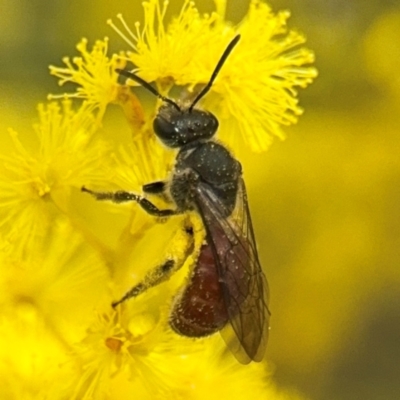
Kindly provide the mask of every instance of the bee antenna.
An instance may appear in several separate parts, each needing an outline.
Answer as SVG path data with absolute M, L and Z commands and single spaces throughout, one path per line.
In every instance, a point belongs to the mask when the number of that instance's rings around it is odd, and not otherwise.
M 135 81 L 163 101 L 169 103 L 179 111 L 181 111 L 181 110 L 177 103 L 176 103 L 172 100 L 162 95 L 152 86 L 147 82 L 132 72 L 122 69 L 116 69 L 115 71 L 121 75 L 131 79 Z
M 239 33 L 229 44 L 218 62 L 217 65 L 214 70 L 208 83 L 207 84 L 197 96 L 192 103 L 189 108 L 189 112 L 191 112 L 193 108 L 197 103 L 210 89 L 220 70 L 233 49 L 236 45 L 240 39 L 241 35 Z

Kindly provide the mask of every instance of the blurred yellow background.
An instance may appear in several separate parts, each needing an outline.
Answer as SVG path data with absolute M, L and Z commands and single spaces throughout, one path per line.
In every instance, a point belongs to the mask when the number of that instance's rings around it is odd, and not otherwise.
M 396 0 L 269 0 L 274 10 L 289 9 L 293 13 L 288 25 L 307 35 L 307 46 L 315 51 L 319 76 L 313 85 L 299 94 L 305 112 L 297 126 L 286 129 L 288 139 L 283 142 L 276 141 L 267 154 L 257 156 L 244 151 L 239 155 L 244 167 L 253 219 L 261 257 L 271 287 L 272 330 L 267 356 L 274 369 L 275 380 L 283 386 L 296 390 L 313 399 L 333 400 L 368 399 L 398 399 L 400 391 L 400 220 L 399 216 L 400 190 L 399 134 L 400 120 L 400 6 Z M 84 36 L 91 41 L 110 36 L 112 50 L 125 49 L 126 45 L 104 22 L 121 11 L 130 23 L 142 17 L 141 2 L 122 0 L 117 2 L 80 0 L 58 1 L 1 0 L 0 5 L 0 94 L 1 142 L 4 149 L 9 141 L 6 129 L 10 126 L 20 131 L 29 128 L 36 115 L 36 103 L 45 100 L 47 94 L 60 92 L 54 79 L 46 72 L 49 64 L 60 65 L 63 55 L 75 56 L 75 44 Z M 247 0 L 229 0 L 227 18 L 238 22 L 247 10 Z M 196 1 L 200 11 L 213 10 L 213 1 Z M 169 14 L 181 8 L 181 0 L 171 0 Z

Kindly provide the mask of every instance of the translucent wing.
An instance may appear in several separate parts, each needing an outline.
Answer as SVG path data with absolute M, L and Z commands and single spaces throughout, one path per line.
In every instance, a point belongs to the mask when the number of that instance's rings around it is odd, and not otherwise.
M 207 234 L 207 240 L 212 248 L 230 322 L 221 332 L 223 337 L 231 351 L 240 362 L 246 364 L 252 360 L 260 362 L 264 354 L 268 336 L 269 318 L 270 314 L 268 308 L 268 285 L 259 262 L 244 182 L 240 178 L 235 208 L 228 218 L 226 208 L 217 195 L 209 185 L 203 182 L 199 183 L 196 188 L 196 203 L 203 220 Z

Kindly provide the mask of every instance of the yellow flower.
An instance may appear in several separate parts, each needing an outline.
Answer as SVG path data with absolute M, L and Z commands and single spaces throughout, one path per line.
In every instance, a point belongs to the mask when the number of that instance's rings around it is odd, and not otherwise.
M 107 56 L 108 44 L 108 40 L 106 37 L 103 41 L 98 40 L 91 51 L 87 50 L 88 40 L 83 38 L 77 46 L 77 50 L 81 53 L 81 57 L 75 57 L 71 60 L 68 56 L 63 59 L 65 67 L 50 66 L 50 73 L 60 78 L 59 83 L 60 86 L 66 83 L 71 82 L 79 85 L 76 93 L 60 95 L 50 95 L 50 99 L 67 97 L 68 98 L 78 98 L 86 100 L 91 110 L 99 109 L 98 119 L 101 119 L 108 104 L 116 100 L 118 94 L 117 75 L 114 69 L 124 67 L 124 64 L 117 55 L 113 55 L 110 60 Z
M 236 27 L 223 20 L 224 16 L 215 12 L 210 15 L 200 15 L 193 2 L 185 1 L 181 14 L 165 28 L 164 18 L 168 2 L 164 2 L 162 8 L 157 0 L 151 0 L 145 4 L 145 22 L 143 28 L 136 22 L 136 32 L 131 31 L 121 16 L 119 17 L 126 34 L 112 24 L 114 28 L 125 40 L 133 51 L 129 52 L 127 59 L 135 65 L 134 69 L 140 77 L 149 82 L 155 81 L 161 92 L 166 93 L 174 84 L 187 85 L 190 89 L 208 82 L 212 72 L 229 41 L 237 33 L 241 33 L 241 40 L 220 72 L 210 92 L 204 100 L 204 107 L 217 115 L 221 123 L 221 138 L 234 148 L 239 148 L 242 139 L 253 151 L 263 151 L 268 148 L 273 136 L 284 137 L 281 126 L 295 123 L 302 110 L 298 105 L 296 87 L 306 87 L 317 74 L 315 69 L 305 65 L 314 62 L 313 52 L 298 46 L 304 43 L 305 37 L 294 31 L 288 33 L 286 23 L 290 13 L 284 12 L 274 15 L 268 5 L 258 0 L 252 0 L 247 17 Z M 224 4 L 220 0 L 218 11 L 224 10 Z
M 295 123 L 302 110 L 298 105 L 296 87 L 306 87 L 317 75 L 316 69 L 309 66 L 314 60 L 313 52 L 299 46 L 305 42 L 304 36 L 294 31 L 288 32 L 286 24 L 290 14 L 286 11 L 274 15 L 268 5 L 259 0 L 252 0 L 247 16 L 236 27 L 224 19 L 225 1 L 217 1 L 217 12 L 201 15 L 192 1 L 186 0 L 179 15 L 167 25 L 164 20 L 169 1 L 152 0 L 144 3 L 145 18 L 143 27 L 138 21 L 131 30 L 121 15 L 117 15 L 122 27 L 120 28 L 110 20 L 109 23 L 127 43 L 131 49 L 125 54 L 113 55 L 110 60 L 107 56 L 107 41 L 96 43 L 91 53 L 87 51 L 85 39 L 77 46 L 83 58 L 76 58 L 73 63 L 66 58 L 66 68 L 51 67 L 51 72 L 61 78 L 60 84 L 70 81 L 79 85 L 76 93 L 70 96 L 85 98 L 104 111 L 106 105 L 119 99 L 116 68 L 121 68 L 125 62 L 132 62 L 134 71 L 147 82 L 154 82 L 162 93 L 167 94 L 174 84 L 187 86 L 190 91 L 207 83 L 224 49 L 235 34 L 240 33 L 242 39 L 222 69 L 210 92 L 204 100 L 204 107 L 217 115 L 221 123 L 221 138 L 233 148 L 239 148 L 243 142 L 254 151 L 266 151 L 274 136 L 285 138 L 281 126 Z
M 81 366 L 81 373 L 74 384 L 74 391 L 71 399 L 84 399 L 103 398 L 104 394 L 111 391 L 117 391 L 121 379 L 130 381 L 130 394 L 142 393 L 142 398 L 162 398 L 161 394 L 172 393 L 174 388 L 171 384 L 179 373 L 179 367 L 184 349 L 190 354 L 196 346 L 177 346 L 177 341 L 172 332 L 166 332 L 150 313 L 144 302 L 139 300 L 138 308 L 130 313 L 124 307 L 116 312 L 110 309 L 107 314 L 99 315 L 97 320 L 89 330 L 87 336 L 76 348 L 75 355 Z M 121 399 L 122 392 L 115 397 Z M 146 300 L 151 302 L 151 295 Z
M 0 303 L 1 307 L 0 320 L 1 339 L 0 344 L 0 374 L 1 394 L 7 387 L 7 399 L 40 399 L 49 396 L 55 399 L 61 398 L 64 392 L 68 393 L 71 380 L 77 375 L 76 361 L 71 357 L 74 342 L 81 341 L 93 320 L 93 307 L 109 306 L 110 297 L 107 285 L 109 277 L 104 263 L 95 251 L 86 243 L 65 218 L 56 218 L 43 239 L 31 246 L 29 254 L 23 255 L 15 254 L 11 247 L 0 252 L 1 265 L 0 284 Z
M 7 310 L 3 305 L 0 320 L 1 339 L 0 344 L 0 393 L 2 399 L 13 400 L 23 399 L 34 400 L 49 398 L 62 399 L 68 391 L 69 381 L 74 374 L 73 367 L 69 362 L 69 358 L 64 346 L 49 329 L 48 325 L 35 307 L 28 303 L 24 303 Z
M 143 3 L 145 15 L 143 29 L 138 21 L 135 25 L 135 33 L 130 29 L 121 15 L 118 15 L 126 34 L 110 21 L 110 25 L 122 36 L 132 49 L 128 54 L 127 60 L 133 63 L 142 78 L 149 82 L 155 81 L 159 84 L 161 91 L 165 85 L 169 89 L 173 83 L 180 84 L 190 83 L 196 63 L 199 59 L 195 50 L 197 46 L 205 45 L 214 35 L 211 28 L 217 18 L 215 14 L 208 16 L 201 16 L 192 1 L 185 0 L 180 15 L 173 20 L 167 29 L 164 24 L 165 15 L 168 5 L 168 1 L 160 2 L 156 0 Z M 200 59 L 200 67 L 203 64 Z
M 42 236 L 56 214 L 67 210 L 71 187 L 79 188 L 85 183 L 95 182 L 100 176 L 101 157 L 105 156 L 106 145 L 94 139 L 94 134 L 97 128 L 93 118 L 85 103 L 76 113 L 72 108 L 71 101 L 65 100 L 61 107 L 56 103 L 50 103 L 46 106 L 39 105 L 39 122 L 35 127 L 35 131 L 40 144 L 35 151 L 29 151 L 21 142 L 16 132 L 11 132 L 15 150 L 12 155 L 0 155 L 0 169 L 1 173 L 0 188 L 0 225 L 7 234 L 10 240 L 19 244 L 22 248 L 26 247 L 28 242 Z
M 290 14 L 284 11 L 274 15 L 268 5 L 257 0 L 253 0 L 247 15 L 235 30 L 241 34 L 241 40 L 221 72 L 212 89 L 212 94 L 204 99 L 204 107 L 213 111 L 219 117 L 222 128 L 222 139 L 227 142 L 234 148 L 240 148 L 241 139 L 254 151 L 262 151 L 267 150 L 274 136 L 285 138 L 281 126 L 295 123 L 302 110 L 297 104 L 295 87 L 306 87 L 317 74 L 314 68 L 303 66 L 314 61 L 313 53 L 303 48 L 297 48 L 306 41 L 303 36 L 296 32 L 287 32 L 286 22 Z M 214 53 L 213 58 L 218 60 L 218 54 Z

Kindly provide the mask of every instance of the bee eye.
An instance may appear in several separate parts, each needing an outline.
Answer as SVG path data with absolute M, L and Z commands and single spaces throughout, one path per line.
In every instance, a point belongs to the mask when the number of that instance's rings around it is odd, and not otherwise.
M 175 133 L 175 126 L 171 122 L 166 120 L 166 119 L 160 117 L 155 119 L 153 123 L 153 128 L 157 136 L 161 139 L 169 139 L 173 137 Z

